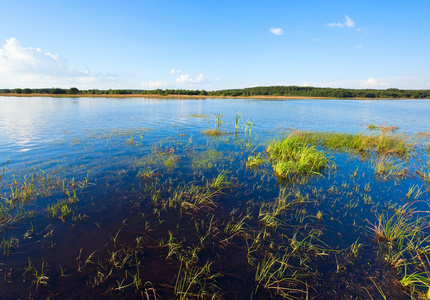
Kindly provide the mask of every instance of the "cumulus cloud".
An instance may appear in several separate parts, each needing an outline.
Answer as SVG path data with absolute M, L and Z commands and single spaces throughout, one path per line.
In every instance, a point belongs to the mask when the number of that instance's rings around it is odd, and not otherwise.
M 0 50 L 0 74 L 4 73 L 10 76 L 21 76 L 20 80 L 24 83 L 30 83 L 41 84 L 46 83 L 61 84 L 69 82 L 70 84 L 79 83 L 106 82 L 114 80 L 116 76 L 105 74 L 94 73 L 89 71 L 80 71 L 69 66 L 67 60 L 59 55 L 43 51 L 39 48 L 27 47 L 23 47 L 16 38 L 10 38 Z
M 69 73 L 73 71 L 67 65 L 67 61 L 58 55 L 45 52 L 38 48 L 22 47 L 19 41 L 15 38 L 12 38 L 6 41 L 6 45 L 0 50 L 0 72 L 32 73 L 45 74 L 50 74 Z
M 345 22 L 343 23 L 337 22 L 339 23 L 329 23 L 328 26 L 333 27 L 338 27 L 342 28 L 345 27 L 351 28 L 355 27 L 355 23 L 350 17 L 346 15 L 345 18 Z
M 203 83 L 204 79 L 204 77 L 202 73 L 200 73 L 197 77 L 194 78 L 190 78 L 189 74 L 181 74 L 176 80 L 177 83 L 186 83 L 190 84 Z
M 270 28 L 269 31 L 274 34 L 277 35 L 282 35 L 284 34 L 284 30 L 280 28 Z
M 166 82 L 160 81 L 156 80 L 158 81 L 154 81 L 142 82 L 142 87 L 147 88 L 160 88 L 168 86 L 168 83 Z
M 182 73 L 181 70 L 177 69 L 171 69 L 170 73 L 173 74 L 178 74 Z
M 380 80 L 382 79 L 378 78 L 368 78 L 367 80 L 361 83 L 361 87 L 368 88 L 386 88 L 390 85 L 387 83 Z

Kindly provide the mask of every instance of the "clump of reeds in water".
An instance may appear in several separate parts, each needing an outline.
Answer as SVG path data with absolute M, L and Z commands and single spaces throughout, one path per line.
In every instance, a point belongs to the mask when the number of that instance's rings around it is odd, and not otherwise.
M 306 175 L 316 174 L 321 175 L 321 171 L 325 168 L 328 168 L 331 162 L 327 155 L 321 151 L 317 150 L 315 146 L 310 145 L 300 137 L 294 134 L 291 134 L 283 140 L 270 143 L 266 150 L 270 160 L 273 162 L 273 168 L 277 175 L 282 177 L 286 177 Z
M 381 131 L 377 134 L 370 134 L 368 135 L 360 133 L 357 134 L 345 133 L 325 132 L 311 131 L 295 131 L 291 134 L 304 142 L 314 145 L 318 145 L 331 150 L 342 151 L 365 152 L 374 152 L 381 154 L 386 154 L 407 155 L 412 151 L 414 146 L 410 139 L 404 135 L 398 134 L 387 133 L 387 131 Z
M 222 119 L 222 115 L 218 113 L 217 113 L 215 117 L 215 128 L 213 129 L 208 129 L 203 131 L 202 133 L 206 135 L 215 136 L 217 136 L 222 135 L 221 126 L 223 122 Z
M 249 156 L 247 162 L 246 166 L 251 169 L 256 168 L 257 168 L 263 164 L 264 164 L 266 160 L 261 153 L 259 153 L 255 156 Z

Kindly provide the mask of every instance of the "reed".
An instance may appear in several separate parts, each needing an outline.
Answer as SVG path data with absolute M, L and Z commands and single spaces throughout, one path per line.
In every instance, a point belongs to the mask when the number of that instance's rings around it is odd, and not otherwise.
M 228 172 L 224 170 L 223 170 L 213 181 L 210 185 L 211 188 L 217 191 L 221 191 L 223 189 L 227 188 L 232 185 L 227 176 Z
M 306 295 L 306 292 L 295 287 L 301 283 L 294 275 L 289 264 L 290 254 L 286 252 L 283 256 L 275 255 L 267 255 L 257 266 L 254 279 L 256 285 L 250 299 L 256 296 L 260 289 L 263 289 L 267 291 L 272 292 L 284 298 L 295 299 L 295 298 L 292 294 L 302 293 Z
M 236 134 L 238 132 L 239 124 L 241 118 L 241 114 L 240 113 L 236 111 L 235 122 L 235 130 Z
M 247 168 L 252 169 L 257 168 L 262 165 L 266 162 L 266 159 L 261 155 L 263 154 L 259 153 L 255 156 L 249 156 L 246 164 Z
M 331 165 L 331 162 L 325 154 L 317 150 L 315 146 L 310 146 L 299 137 L 292 134 L 281 141 L 274 141 L 270 143 L 266 150 L 270 159 L 273 164 L 273 168 L 276 174 L 281 177 L 290 177 L 306 175 L 322 175 L 321 171 Z
M 376 174 L 386 179 L 393 176 L 398 177 L 404 177 L 407 175 L 407 171 L 405 167 L 403 162 L 398 162 L 395 160 L 386 156 L 382 156 L 381 158 L 372 161 L 373 167 Z
M 174 294 L 176 298 L 181 300 L 184 299 L 196 298 L 199 299 L 215 298 L 219 288 L 215 285 L 216 278 L 219 277 L 219 274 L 211 274 L 210 268 L 212 263 L 208 261 L 202 267 L 194 266 L 189 266 L 181 260 L 180 268 L 176 277 L 176 283 L 174 289 Z
M 291 135 L 295 136 L 304 142 L 309 144 L 321 146 L 330 150 L 341 151 L 350 151 L 362 153 L 375 151 L 376 153 L 385 154 L 394 154 L 402 156 L 410 154 L 414 149 L 414 144 L 408 136 L 401 134 L 390 134 L 382 131 L 375 135 L 368 135 L 360 133 L 356 134 L 312 131 L 293 131 Z

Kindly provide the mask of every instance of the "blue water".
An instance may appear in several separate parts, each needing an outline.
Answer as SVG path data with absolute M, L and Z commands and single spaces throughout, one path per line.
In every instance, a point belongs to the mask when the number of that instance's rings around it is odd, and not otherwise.
M 396 125 L 401 132 L 409 133 L 430 131 L 430 101 L 426 100 L 275 100 L 240 99 L 164 99 L 136 98 L 127 99 L 103 98 L 70 98 L 0 97 L 0 162 L 4 161 L 6 157 L 13 158 L 17 153 L 26 152 L 28 156 L 47 155 L 44 149 L 56 141 L 87 135 L 90 130 L 121 129 L 137 127 L 152 128 L 162 132 L 174 131 L 172 124 L 187 126 L 187 131 L 195 133 L 211 126 L 201 119 L 186 117 L 193 114 L 208 114 L 213 125 L 215 113 L 223 114 L 224 128 L 233 130 L 236 111 L 242 115 L 241 121 L 242 127 L 247 120 L 255 124 L 252 129 L 255 134 L 268 133 L 290 128 L 357 133 L 366 130 L 366 126 L 372 123 L 378 125 Z
M 287 226 L 278 228 L 280 238 L 273 232 L 273 241 L 290 250 L 289 239 L 297 233 L 305 235 L 321 231 L 319 247 L 337 250 L 312 257 L 309 270 L 310 298 L 331 299 L 344 294 L 346 299 L 378 298 L 380 294 L 368 277 L 376 278 L 383 274 L 377 282 L 391 299 L 410 299 L 393 282 L 400 279 L 400 273 L 383 261 L 384 249 L 375 243 L 371 228 L 380 213 L 391 213 L 401 206 L 412 204 L 421 212 L 429 211 L 429 185 L 415 174 L 428 163 L 429 155 L 421 149 L 410 158 L 405 158 L 406 176 L 384 178 L 374 173 L 374 164 L 381 158 L 376 155 L 366 158 L 346 153 L 327 153 L 337 167 L 310 178 L 306 184 L 284 183 L 275 176 L 269 161 L 255 171 L 246 167 L 248 156 L 265 153 L 266 142 L 292 129 L 356 133 L 369 131 L 368 124 L 397 126 L 399 132 L 411 136 L 417 132 L 430 132 L 430 100 L 309 100 L 201 99 L 0 97 L 0 213 L 0 241 L 4 259 L 0 266 L 0 299 L 45 298 L 58 293 L 58 298 L 140 298 L 141 294 L 132 288 L 120 293 L 115 290 L 120 282 L 130 283 L 130 273 L 115 269 L 105 283 L 90 287 L 99 273 L 109 274 L 102 265 L 110 266 L 110 254 L 119 249 L 113 242 L 120 229 L 120 247 L 134 247 L 138 236 L 144 241 L 143 249 L 137 249 L 143 281 L 153 282 L 162 299 L 171 299 L 180 264 L 176 259 L 166 259 L 167 248 L 159 246 L 168 240 L 171 231 L 187 250 L 185 239 L 193 241 L 202 233 L 194 230 L 214 221 L 224 239 L 227 221 L 241 218 L 250 212 L 248 240 L 239 235 L 213 252 L 208 244 L 201 255 L 201 263 L 210 258 L 226 280 L 219 283 L 237 299 L 248 299 L 253 289 L 255 268 L 247 264 L 246 249 L 259 229 L 259 205 L 275 203 L 282 187 L 293 193 L 289 200 L 306 194 L 311 197 L 286 210 L 280 217 Z M 216 209 L 197 214 L 192 212 L 177 214 L 174 210 L 160 209 L 160 203 L 170 197 L 175 188 L 193 184 L 206 186 L 225 170 L 231 183 L 227 191 L 216 195 Z M 12 193 L 19 190 L 34 177 L 37 188 L 48 186 L 49 195 L 38 194 L 15 207 Z M 68 204 L 72 212 L 66 220 L 49 215 L 48 206 L 70 198 L 66 191 L 77 193 L 78 203 Z M 35 270 L 22 274 L 30 262 L 40 271 L 43 265 L 49 278 L 47 287 L 38 287 L 34 281 Z M 221 114 L 221 137 L 202 135 L 203 130 L 214 128 L 216 114 Z M 356 241 L 363 244 L 357 259 L 350 259 L 349 248 Z M 5 254 L 3 244 L 13 238 L 20 240 L 10 254 Z M 218 157 L 197 167 L 198 159 L 211 152 L 218 153 Z M 267 243 L 267 247 L 256 252 L 256 258 L 263 259 L 263 253 L 278 250 Z M 153 179 L 143 178 L 138 174 L 148 168 L 154 172 Z M 135 263 L 133 255 L 127 272 L 135 272 Z M 235 118 L 238 113 L 241 117 L 237 134 L 235 130 Z M 170 156 L 178 161 L 170 168 L 166 163 Z M 302 262 L 290 260 L 297 270 L 302 268 Z M 56 183 L 46 184 L 45 176 L 50 176 Z M 323 212 L 322 220 L 316 219 L 317 212 Z M 84 261 L 100 261 L 100 266 Z M 346 268 L 338 272 L 338 262 Z M 63 277 L 61 267 L 70 277 Z M 216 244 L 220 241 L 215 239 L 209 243 Z M 270 294 L 262 293 L 260 299 Z

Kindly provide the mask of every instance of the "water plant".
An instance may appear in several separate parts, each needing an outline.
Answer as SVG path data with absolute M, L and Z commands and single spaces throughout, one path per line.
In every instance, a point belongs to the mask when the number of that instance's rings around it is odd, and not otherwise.
M 291 293 L 301 293 L 306 294 L 306 291 L 297 288 L 297 285 L 301 282 L 292 274 L 295 273 L 291 271 L 289 263 L 290 254 L 286 252 L 283 256 L 274 255 L 270 255 L 264 258 L 257 266 L 255 273 L 255 287 L 250 299 L 256 296 L 260 289 L 263 289 L 276 294 L 284 298 L 293 298 Z
M 15 251 L 19 246 L 19 241 L 17 238 L 13 238 L 13 237 L 9 239 L 3 238 L 3 241 L 1 242 L 1 246 L 3 250 L 3 256 L 9 256 L 11 253 L 11 251 Z
M 201 153 L 195 154 L 192 157 L 192 161 L 191 165 L 193 169 L 198 170 L 207 170 L 212 168 L 216 166 L 217 162 L 222 158 L 223 153 L 214 149 L 209 149 Z
M 409 155 L 414 149 L 414 144 L 409 137 L 403 134 L 390 134 L 382 131 L 375 135 L 367 135 L 360 133 L 356 134 L 332 132 L 304 131 L 293 131 L 291 135 L 296 136 L 304 142 L 314 145 L 318 145 L 331 150 L 342 151 L 351 151 L 364 154 L 373 151 L 382 154 Z
M 209 298 L 215 298 L 217 294 L 217 286 L 215 285 L 215 281 L 219 274 L 211 274 L 210 268 L 212 264 L 211 262 L 206 262 L 202 267 L 196 266 L 190 266 L 182 261 L 176 279 L 176 283 L 174 289 L 174 295 L 179 299 L 190 299 L 191 297 L 200 299 Z
M 238 132 L 239 124 L 241 118 L 241 114 L 240 113 L 236 111 L 235 122 L 235 130 L 236 134 Z
M 249 156 L 247 162 L 247 167 L 251 169 L 256 168 L 260 166 L 265 163 L 266 159 L 263 157 L 261 153 L 259 153 L 255 156 Z
M 155 170 L 152 170 L 149 166 L 147 167 L 139 170 L 137 176 L 143 179 L 148 179 L 153 178 L 153 177 L 155 174 Z
M 274 141 L 270 143 L 266 150 L 271 161 L 272 161 L 274 170 L 277 175 L 283 177 L 290 177 L 306 175 L 322 175 L 321 171 L 331 165 L 331 162 L 326 154 L 316 149 L 316 146 L 310 146 L 300 138 L 294 135 L 290 135 L 280 141 Z
M 395 160 L 387 157 L 387 156 L 383 156 L 381 157 L 375 161 L 373 161 L 374 169 L 375 173 L 380 176 L 386 179 L 392 176 L 398 177 L 402 177 L 406 176 L 407 172 L 403 162 L 398 162 Z
M 210 185 L 211 188 L 215 190 L 219 191 L 228 187 L 231 186 L 232 183 L 228 180 L 227 176 L 228 172 L 226 171 L 222 171 L 213 181 Z
M 222 119 L 223 115 L 218 113 L 216 113 L 215 118 L 215 126 L 214 130 L 215 130 L 219 131 L 221 127 L 222 123 Z
M 244 133 L 246 137 L 248 133 L 250 137 L 251 135 L 252 128 L 255 124 L 248 120 L 247 120 L 245 124 L 245 128 Z

